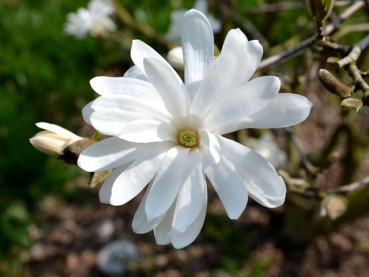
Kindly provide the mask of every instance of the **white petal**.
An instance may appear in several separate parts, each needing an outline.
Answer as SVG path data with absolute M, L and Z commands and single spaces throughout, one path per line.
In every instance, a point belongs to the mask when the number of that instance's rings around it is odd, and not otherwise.
M 129 121 L 136 120 L 137 114 L 128 113 L 116 108 L 108 109 L 94 111 L 90 116 L 89 120 L 91 125 L 102 134 L 107 134 L 113 136 L 118 136 L 123 129 Z
M 90 118 L 92 114 L 94 111 L 94 109 L 92 109 L 92 105 L 94 101 L 92 101 L 86 105 L 82 110 L 82 115 L 85 122 L 91 125 L 92 125 L 91 120 L 90 122 Z
M 201 140 L 201 147 L 205 146 L 208 147 L 211 158 L 212 159 L 211 164 L 213 166 L 218 166 L 220 162 L 221 158 L 221 150 L 218 141 L 214 135 L 205 130 L 199 129 L 198 130 Z
M 246 184 L 247 189 L 254 200 L 267 207 L 276 207 L 283 204 L 286 192 L 286 188 L 283 180 L 277 173 L 273 166 L 259 154 L 248 148 L 238 143 L 219 136 L 217 136 L 221 147 L 223 156 L 226 157 L 233 166 L 239 173 Z
M 209 23 L 209 22 L 203 13 L 193 9 L 185 13 L 182 20 L 182 43 L 184 60 L 185 80 L 185 84 L 188 85 L 192 83 L 203 79 L 208 69 L 213 61 L 214 51 L 214 45 L 213 32 Z
M 161 222 L 165 215 L 165 214 L 155 218 L 150 221 L 148 221 L 145 210 L 145 205 L 148 193 L 152 186 L 153 180 L 152 180 L 149 185 L 144 195 L 134 216 L 132 223 L 132 227 L 134 232 L 138 234 L 143 234 L 148 232 L 154 229 Z
M 211 131 L 222 125 L 245 118 L 245 117 L 261 110 L 270 104 L 276 96 L 280 87 L 280 81 L 277 77 L 271 76 L 264 76 L 252 80 L 246 83 L 224 96 L 217 104 L 205 119 L 204 124 L 207 130 Z
M 171 115 L 166 109 L 163 103 L 141 99 L 127 95 L 111 95 L 97 98 L 94 102 L 91 107 L 96 111 L 102 110 L 108 114 L 112 114 L 115 113 L 116 109 L 120 110 L 119 116 L 122 116 L 122 121 L 127 122 L 124 117 L 139 119 L 150 119 L 150 118 L 170 123 L 169 122 L 173 119 Z M 116 130 L 110 130 L 114 133 L 116 133 Z
M 66 129 L 54 124 L 50 124 L 45 122 L 38 122 L 40 123 L 36 123 L 36 126 L 40 128 L 45 130 L 50 131 L 59 135 L 67 139 L 74 140 L 78 140 L 82 139 L 82 138 L 69 131 Z
M 173 143 L 164 143 L 152 144 L 150 148 L 133 162 L 123 171 L 119 171 L 119 175 L 115 174 L 116 168 L 105 181 L 100 190 L 99 196 L 102 203 L 109 203 L 113 205 L 122 205 L 129 201 L 139 193 L 141 192 L 143 188 L 147 185 L 157 172 L 160 164 L 169 148 L 173 146 Z
M 242 46 L 238 49 L 234 50 L 238 58 L 238 73 L 236 78 L 237 82 L 245 83 L 250 79 L 255 72 L 261 60 L 263 53 L 263 49 L 261 44 L 257 40 L 253 40 L 248 42 Z
M 129 142 L 123 140 L 115 137 L 112 137 L 98 142 L 93 144 L 81 152 L 78 161 L 78 166 L 84 170 L 90 172 L 95 172 L 104 171 L 110 169 L 115 168 L 133 161 L 145 152 L 152 144 L 141 144 Z
M 175 74 L 166 65 L 159 61 L 152 58 L 148 58 L 144 60 L 144 65 L 147 76 L 160 95 L 164 102 L 167 110 L 172 114 L 175 119 L 180 118 L 186 117 L 187 113 L 187 101 L 189 101 L 189 97 L 187 91 L 183 90 L 183 88 L 179 82 L 175 78 Z
M 119 205 L 117 200 L 116 202 L 117 195 L 112 195 L 112 193 L 114 182 L 130 165 L 132 163 L 128 163 L 121 166 L 116 167 L 109 175 L 108 177 L 104 182 L 99 191 L 100 202 L 102 203 L 111 204 L 117 206 Z M 109 198 L 113 197 L 112 198 L 112 199 Z M 118 197 L 120 196 L 119 194 Z
M 148 82 L 148 80 L 145 74 L 136 66 L 133 66 L 127 70 L 123 76 L 126 77 L 134 78 L 142 80 Z
M 204 223 L 207 207 L 207 193 L 206 188 L 203 195 L 202 206 L 201 211 L 194 222 L 183 230 L 179 231 L 172 227 L 170 234 L 171 236 L 171 241 L 173 245 L 176 249 L 179 249 L 187 246 L 193 242 L 196 239 L 200 232 Z
M 279 93 L 269 105 L 260 111 L 242 119 L 219 126 L 213 130 L 213 133 L 224 134 L 246 128 L 281 128 L 291 126 L 299 123 L 305 120 L 308 116 L 312 107 L 312 103 L 305 97 L 300 95 L 287 93 Z
M 237 29 L 233 29 L 229 31 L 224 42 L 221 52 L 223 53 L 229 51 L 233 51 L 237 49 L 243 45 L 248 42 L 247 38 L 243 32 L 238 28 Z
M 201 85 L 202 80 L 201 80 L 194 82 L 188 85 L 186 85 L 187 90 L 191 100 L 191 102 L 193 101 L 196 94 L 198 90 Z
M 152 188 L 149 193 L 146 203 L 145 210 L 147 214 L 148 220 L 155 218 L 167 211 L 172 204 L 178 193 L 184 168 L 188 153 L 190 149 L 181 146 L 177 146 L 172 148 L 169 150 L 161 163 L 155 178 Z
M 171 242 L 171 238 L 170 233 L 172 225 L 175 208 L 175 200 L 173 203 L 166 213 L 165 216 L 158 226 L 154 229 L 154 233 L 157 244 L 161 245 L 165 245 L 170 243 Z
M 151 120 L 135 120 L 127 124 L 119 135 L 118 137 L 128 141 L 140 143 L 155 142 L 166 141 L 170 140 L 177 143 L 179 134 L 176 128 L 170 124 L 164 122 Z
M 165 59 L 153 49 L 149 46 L 143 42 L 139 40 L 133 40 L 132 45 L 131 52 L 131 56 L 132 60 L 142 73 L 143 72 L 147 77 L 147 73 L 144 67 L 144 59 L 147 58 L 153 58 L 160 61 L 166 65 L 174 73 L 172 74 L 176 76 L 178 82 L 182 82 L 179 76 Z
M 237 55 L 233 52 L 227 52 L 218 56 L 211 65 L 200 86 L 195 96 L 191 106 L 190 113 L 202 118 L 207 115 L 214 106 L 217 103 L 231 90 L 239 85 L 234 82 L 235 77 L 237 72 Z
M 182 230 L 190 225 L 195 221 L 199 214 L 203 205 L 203 200 L 206 189 L 201 164 L 199 150 L 195 148 L 189 154 L 187 158 L 185 169 L 182 178 L 182 185 L 179 191 L 177 199 L 177 204 L 176 206 L 174 227 L 178 230 Z
M 239 174 L 226 158 L 222 156 L 220 164 L 216 167 L 209 165 L 209 153 L 206 148 L 201 149 L 202 162 L 205 174 L 213 186 L 223 204 L 224 207 L 230 219 L 238 219 L 241 214 L 244 210 L 247 204 L 248 198 L 248 193 L 243 181 Z
M 153 85 L 147 82 L 137 79 L 125 77 L 108 77 L 100 76 L 94 78 L 89 82 L 94 91 L 101 95 L 120 95 L 124 94 L 141 99 L 148 101 L 154 101 L 163 102 L 160 96 L 156 90 Z

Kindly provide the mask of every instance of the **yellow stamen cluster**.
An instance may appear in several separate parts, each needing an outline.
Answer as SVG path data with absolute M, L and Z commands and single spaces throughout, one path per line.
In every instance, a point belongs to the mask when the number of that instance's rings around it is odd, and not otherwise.
M 182 131 L 179 135 L 179 143 L 184 146 L 187 147 L 192 147 L 196 146 L 196 133 L 190 130 L 184 130 L 186 131 Z

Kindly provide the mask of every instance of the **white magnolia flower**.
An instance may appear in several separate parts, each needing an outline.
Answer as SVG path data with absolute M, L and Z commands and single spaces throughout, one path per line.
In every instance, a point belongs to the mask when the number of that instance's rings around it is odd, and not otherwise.
M 258 139 L 250 139 L 248 144 L 250 147 L 252 149 L 258 153 L 266 159 L 276 168 L 277 168 L 285 163 L 287 159 L 287 156 L 285 152 L 281 150 L 274 140 L 274 136 L 271 132 L 267 132 Z
M 176 42 L 179 46 L 181 43 L 181 26 L 183 15 L 188 11 L 183 9 L 178 9 L 180 10 L 174 10 L 171 14 L 170 16 L 171 20 L 171 24 L 167 33 L 166 36 L 167 39 Z M 221 25 L 219 21 L 215 19 L 212 15 L 208 13 L 208 9 L 207 0 L 196 0 L 196 1 L 193 8 L 203 13 L 207 18 L 209 22 L 214 33 L 218 33 L 221 29 Z
M 38 150 L 42 152 L 51 156 L 58 157 L 62 155 L 65 148 L 77 141 L 84 139 L 71 132 L 57 125 L 43 122 L 38 122 L 40 123 L 36 123 L 36 126 L 47 131 L 42 131 L 38 133 L 30 139 L 30 143 Z
M 172 243 L 176 248 L 184 247 L 194 241 L 203 226 L 207 204 L 206 178 L 210 181 L 220 198 L 230 219 L 237 219 L 245 209 L 249 196 L 264 206 L 275 207 L 284 203 L 286 188 L 284 182 L 277 174 L 273 166 L 260 155 L 248 148 L 220 135 L 244 128 L 279 128 L 296 124 L 304 120 L 309 114 L 312 103 L 302 96 L 288 93 L 279 94 L 280 80 L 273 76 L 260 77 L 249 81 L 262 57 L 262 48 L 258 41 L 248 41 L 245 35 L 238 29 L 231 30 L 227 36 L 220 55 L 213 61 L 213 33 L 207 18 L 200 11 L 190 10 L 184 15 L 182 25 L 182 36 L 184 59 L 184 83 L 170 65 L 153 49 L 141 41 L 132 41 L 131 57 L 135 65 L 122 77 L 97 77 L 91 80 L 91 86 L 101 96 L 87 105 L 83 110 L 84 120 L 100 132 L 112 137 L 91 145 L 81 153 L 77 164 L 83 169 L 92 172 L 114 169 L 100 189 L 100 202 L 121 205 L 129 201 L 149 185 L 133 219 L 133 230 L 137 233 L 145 233 L 153 230 L 158 244 Z
M 88 8 L 79 8 L 76 13 L 67 13 L 67 21 L 64 27 L 64 30 L 66 34 L 74 36 L 77 38 L 82 38 L 89 34 L 94 37 L 103 34 L 107 31 L 116 31 L 116 26 L 112 20 L 109 16 L 114 13 L 114 8 L 109 0 L 91 0 L 88 4 Z

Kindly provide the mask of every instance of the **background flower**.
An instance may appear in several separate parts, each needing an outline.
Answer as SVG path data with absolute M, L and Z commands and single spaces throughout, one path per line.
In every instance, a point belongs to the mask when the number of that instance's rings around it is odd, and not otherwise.
M 135 65 L 121 78 L 98 77 L 91 80 L 91 86 L 101 96 L 83 108 L 84 119 L 100 132 L 113 137 L 94 144 L 83 151 L 77 164 L 86 171 L 102 171 L 115 168 L 100 189 L 100 201 L 114 205 L 122 205 L 140 193 L 146 185 L 150 183 L 133 220 L 133 230 L 138 233 L 144 233 L 154 229 L 155 237 L 158 244 L 172 243 L 175 248 L 185 247 L 196 238 L 204 222 L 207 204 L 206 176 L 218 194 L 230 219 L 237 219 L 246 207 L 248 195 L 266 207 L 275 207 L 283 204 L 286 190 L 282 178 L 278 176 L 272 165 L 261 156 L 250 149 L 220 135 L 244 128 L 268 128 L 289 126 L 301 122 L 309 115 L 311 104 L 305 97 L 291 94 L 279 94 L 280 80 L 272 75 L 250 80 L 262 56 L 262 46 L 256 41 L 249 41 L 239 29 L 231 30 L 228 34 L 219 57 L 213 61 L 213 33 L 209 22 L 203 14 L 195 9 L 184 14 L 182 25 L 182 39 L 184 59 L 185 83 L 162 57 L 142 41 L 133 41 L 131 57 Z
M 287 159 L 287 156 L 285 152 L 281 150 L 275 141 L 274 138 L 273 134 L 271 132 L 267 132 L 257 139 L 252 138 L 248 139 L 247 143 L 249 147 L 258 153 L 266 159 L 276 168 L 277 168 L 285 163 Z
M 66 34 L 74 36 L 77 38 L 82 38 L 89 34 L 94 37 L 101 35 L 108 31 L 116 31 L 116 26 L 109 16 L 113 14 L 114 8 L 109 0 L 91 0 L 88 4 L 88 8 L 79 8 L 76 13 L 71 13 L 67 14 L 67 21 L 64 27 L 64 30 Z

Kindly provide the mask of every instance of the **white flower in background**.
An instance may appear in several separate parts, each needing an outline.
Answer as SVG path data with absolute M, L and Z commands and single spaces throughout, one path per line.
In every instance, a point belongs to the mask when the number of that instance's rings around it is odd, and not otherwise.
M 179 45 L 181 45 L 181 26 L 183 15 L 188 11 L 183 9 L 178 9 L 180 10 L 174 10 L 171 14 L 170 16 L 171 20 L 171 24 L 168 31 L 166 35 L 166 37 L 168 40 L 176 42 Z M 219 21 L 215 19 L 212 15 L 208 13 L 208 9 L 207 0 L 196 0 L 193 9 L 195 9 L 203 13 L 207 18 L 214 33 L 218 33 L 221 29 L 221 25 Z
M 94 37 L 101 35 L 108 31 L 116 31 L 116 26 L 112 20 L 109 16 L 113 14 L 114 8 L 109 0 L 91 0 L 88 4 L 88 8 L 79 8 L 76 13 L 67 13 L 67 21 L 64 27 L 64 30 L 66 34 L 74 36 L 77 38 L 82 38 L 89 34 Z
M 38 150 L 42 152 L 51 156 L 58 157 L 62 155 L 65 148 L 77 141 L 84 139 L 71 132 L 57 125 L 43 122 L 38 122 L 40 123 L 36 123 L 36 126 L 47 131 L 42 131 L 38 133 L 30 139 L 30 143 Z
M 176 46 L 178 47 L 175 47 L 168 52 L 167 59 L 170 64 L 175 68 L 181 70 L 185 69 L 184 68 L 183 51 L 181 46 Z
M 270 132 L 263 134 L 259 139 L 254 139 L 250 138 L 248 142 L 249 147 L 258 153 L 266 159 L 276 168 L 277 168 L 285 163 L 287 159 L 286 153 L 280 149 L 276 142 L 275 142 L 273 134 Z
M 273 76 L 260 77 L 249 81 L 260 61 L 263 50 L 258 41 L 248 41 L 245 35 L 238 29 L 231 30 L 227 36 L 220 55 L 213 61 L 214 44 L 212 29 L 206 17 L 198 10 L 190 10 L 184 15 L 182 23 L 182 38 L 184 57 L 184 83 L 170 65 L 153 48 L 138 40 L 132 42 L 131 57 L 135 65 L 122 77 L 97 77 L 91 80 L 91 86 L 101 96 L 87 105 L 82 111 L 85 121 L 102 133 L 112 137 L 93 144 L 81 153 L 77 164 L 83 169 L 92 172 L 114 169 L 100 189 L 100 202 L 116 205 L 123 205 L 137 195 L 150 183 L 133 219 L 133 230 L 137 233 L 145 233 L 153 230 L 158 244 L 172 243 L 175 248 L 182 248 L 194 241 L 203 226 L 207 205 L 206 178 L 210 181 L 221 200 L 229 217 L 236 220 L 245 209 L 249 196 L 266 207 L 275 207 L 284 203 L 286 189 L 285 184 L 272 165 L 256 152 L 221 135 L 245 128 L 279 128 L 294 125 L 306 119 L 310 112 L 312 103 L 302 96 L 288 93 L 279 94 L 280 80 Z

